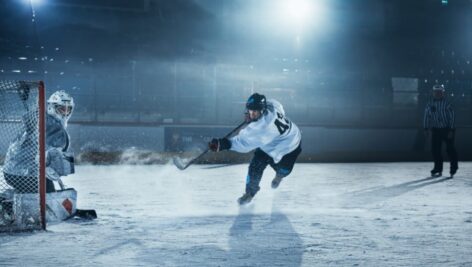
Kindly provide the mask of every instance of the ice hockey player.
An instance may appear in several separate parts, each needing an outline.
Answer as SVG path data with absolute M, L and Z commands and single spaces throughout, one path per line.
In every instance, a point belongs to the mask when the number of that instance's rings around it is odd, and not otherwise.
M 284 177 L 288 176 L 291 172 L 297 158 L 301 152 L 301 133 L 297 126 L 286 117 L 282 105 L 277 101 L 272 99 L 266 100 L 265 96 L 254 92 L 247 101 L 246 106 L 246 116 L 247 126 L 240 131 L 236 136 L 229 138 L 213 138 L 209 144 L 209 149 L 216 152 L 226 150 L 230 150 L 242 153 L 246 153 L 255 149 L 254 154 L 249 166 L 246 181 L 245 193 L 237 200 L 240 205 L 249 203 L 260 189 L 259 184 L 265 169 L 269 164 L 276 172 L 275 177 L 272 181 L 272 188 L 277 188 Z
M 431 171 L 431 177 L 438 177 L 442 175 L 443 166 L 442 147 L 442 142 L 446 142 L 446 149 L 450 162 L 450 173 L 451 177 L 458 171 L 458 158 L 454 143 L 455 137 L 455 128 L 454 124 L 455 116 L 454 111 L 450 103 L 445 98 L 445 89 L 443 85 L 438 84 L 433 86 L 433 99 L 425 106 L 424 121 L 424 129 L 427 136 L 430 130 L 432 134 L 432 153 L 434 161 L 434 167 Z
M 70 143 L 67 128 L 68 121 L 71 116 L 74 106 L 73 98 L 69 94 L 64 91 L 57 91 L 51 95 L 47 101 L 46 128 L 46 193 L 55 192 L 54 181 L 60 181 L 60 177 L 74 173 L 74 159 L 72 154 L 68 152 Z M 3 169 L 5 181 L 19 193 L 33 193 L 38 192 L 38 167 L 35 159 L 36 155 L 35 153 L 34 126 L 30 120 L 24 119 L 26 132 L 20 134 L 9 147 L 5 160 L 5 164 Z

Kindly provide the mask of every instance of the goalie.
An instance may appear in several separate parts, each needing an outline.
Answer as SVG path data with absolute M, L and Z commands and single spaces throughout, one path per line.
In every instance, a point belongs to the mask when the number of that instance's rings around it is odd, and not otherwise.
M 74 102 L 72 97 L 64 91 L 57 91 L 50 96 L 47 102 L 46 127 L 46 193 L 56 192 L 53 180 L 62 184 L 60 177 L 74 173 L 74 160 L 73 156 L 69 151 L 70 142 L 67 130 L 67 124 L 74 107 Z M 3 169 L 5 181 L 19 193 L 34 193 L 38 192 L 38 167 L 35 158 L 35 144 L 34 123 L 25 117 L 25 132 L 19 135 L 9 147 L 5 160 L 5 164 Z

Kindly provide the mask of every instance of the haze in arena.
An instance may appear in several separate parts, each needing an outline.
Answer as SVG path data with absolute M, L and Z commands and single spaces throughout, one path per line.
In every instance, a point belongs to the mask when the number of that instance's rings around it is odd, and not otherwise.
M 0 265 L 10 266 L 472 266 L 472 258 L 472 54 L 472 2 L 467 0 L 426 0 L 404 1 L 372 0 L 260 0 L 256 1 L 174 0 L 8 0 L 0 4 Z

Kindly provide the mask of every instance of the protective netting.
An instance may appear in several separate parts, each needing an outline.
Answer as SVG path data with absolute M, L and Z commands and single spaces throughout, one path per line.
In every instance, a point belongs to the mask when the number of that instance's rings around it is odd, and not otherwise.
M 36 228 L 40 228 L 39 170 L 39 83 L 35 82 L 11 81 L 0 81 L 0 205 L 0 231 Z M 29 199 L 26 203 L 23 199 Z

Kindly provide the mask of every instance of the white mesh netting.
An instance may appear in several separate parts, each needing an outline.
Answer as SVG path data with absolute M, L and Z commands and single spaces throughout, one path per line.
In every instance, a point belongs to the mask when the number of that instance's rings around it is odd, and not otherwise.
M 39 103 L 39 83 L 35 82 L 11 81 L 0 81 L 0 231 L 28 229 L 40 227 L 39 180 Z M 29 199 L 28 203 L 24 203 L 21 199 Z

